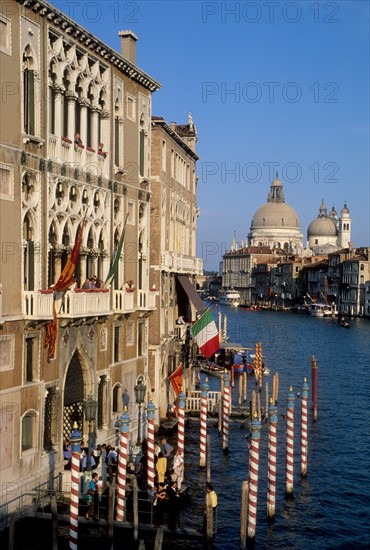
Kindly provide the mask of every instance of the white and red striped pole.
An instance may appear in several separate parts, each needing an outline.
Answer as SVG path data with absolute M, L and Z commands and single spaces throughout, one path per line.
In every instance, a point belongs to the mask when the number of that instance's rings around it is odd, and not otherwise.
M 182 457 L 184 458 L 184 450 L 185 446 L 184 442 L 185 430 L 185 414 L 186 396 L 182 388 L 178 396 L 178 438 L 177 445 Z
M 276 435 L 277 431 L 277 408 L 272 399 L 271 398 L 269 406 L 269 430 L 268 453 L 268 479 L 267 502 L 267 517 L 272 520 L 275 516 L 276 486 L 276 457 L 277 439 Z
M 207 426 L 207 419 L 208 397 L 208 393 L 209 387 L 208 383 L 208 378 L 206 378 L 201 390 L 201 399 L 200 422 L 200 467 L 206 467 L 206 460 Z
M 291 385 L 289 391 L 287 398 L 288 403 L 287 406 L 287 416 L 286 439 L 286 497 L 293 497 L 294 477 L 294 403 L 295 397 L 293 393 L 293 389 Z
M 229 376 L 226 371 L 223 376 L 224 384 L 224 388 L 223 411 L 223 452 L 226 453 L 228 452 L 228 444 L 229 424 L 230 402 L 230 389 Z
M 78 532 L 78 519 L 79 497 L 79 477 L 80 465 L 81 443 L 81 435 L 78 429 L 77 421 L 73 425 L 74 430 L 71 435 L 70 439 L 71 443 L 71 486 L 70 509 L 70 524 L 69 547 L 72 550 L 77 550 Z
M 308 444 L 308 392 L 309 388 L 307 383 L 307 379 L 308 378 L 304 377 L 304 382 L 302 387 L 301 400 L 301 476 L 304 477 L 307 475 L 307 466 Z
M 118 486 L 116 520 L 123 522 L 125 519 L 126 503 L 125 499 L 126 487 L 127 459 L 128 453 L 129 424 L 130 420 L 127 412 L 127 408 L 124 407 L 124 411 L 121 416 L 120 421 L 120 437 L 119 446 L 118 469 Z
M 148 422 L 147 424 L 148 428 L 147 437 L 147 478 L 148 486 L 154 491 L 155 473 L 155 447 L 154 428 L 155 410 L 155 406 L 152 399 L 151 399 L 147 407 L 147 418 Z
M 248 504 L 248 539 L 254 539 L 256 527 L 257 509 L 258 485 L 259 459 L 259 447 L 261 423 L 258 419 L 256 413 L 251 424 L 251 441 L 249 461 L 249 481 Z

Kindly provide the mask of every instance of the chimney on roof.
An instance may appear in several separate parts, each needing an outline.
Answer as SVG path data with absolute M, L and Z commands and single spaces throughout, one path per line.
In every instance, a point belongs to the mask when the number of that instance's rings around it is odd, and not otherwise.
M 139 38 L 130 30 L 122 30 L 124 31 L 119 31 L 119 35 L 121 44 L 121 52 L 122 56 L 130 62 L 136 65 L 136 42 Z
M 170 125 L 172 129 L 176 131 L 176 122 L 172 121 Z

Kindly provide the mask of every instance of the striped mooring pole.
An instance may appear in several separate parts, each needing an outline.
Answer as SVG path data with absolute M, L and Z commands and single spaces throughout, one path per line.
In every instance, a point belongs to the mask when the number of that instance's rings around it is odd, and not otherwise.
M 293 393 L 293 389 L 291 385 L 289 391 L 287 398 L 287 415 L 286 438 L 286 497 L 293 497 L 294 477 L 294 403 L 295 397 Z
M 118 469 L 118 482 L 117 499 L 116 520 L 122 522 L 125 520 L 126 501 L 125 502 L 126 484 L 127 464 L 128 448 L 129 426 L 130 419 L 127 411 L 127 407 L 124 407 L 124 411 L 121 416 L 120 421 L 120 435 L 119 446 Z
M 223 451 L 226 453 L 228 449 L 228 444 L 229 424 L 230 402 L 230 389 L 229 376 L 226 371 L 223 376 L 224 384 L 224 390 L 223 413 Z
M 186 396 L 182 389 L 181 390 L 178 396 L 178 438 L 177 445 L 183 459 L 184 459 L 184 451 L 185 447 L 184 443 L 185 429 L 185 416 Z
M 261 424 L 256 415 L 255 415 L 251 424 L 251 441 L 249 457 L 249 481 L 248 504 L 248 539 L 254 539 L 256 529 L 257 507 L 258 485 L 259 461 L 259 448 Z
M 269 430 L 268 453 L 268 478 L 267 501 L 267 515 L 268 519 L 273 519 L 275 515 L 276 487 L 276 479 L 277 433 L 277 408 L 271 397 L 269 407 Z
M 259 363 L 259 383 L 260 391 L 262 391 L 263 383 L 263 361 L 262 344 L 260 341 L 259 346 L 259 354 L 260 358 Z
M 307 383 L 307 379 L 308 378 L 304 377 L 301 396 L 301 476 L 304 477 L 307 475 L 307 468 L 308 446 L 308 392 L 309 388 Z
M 81 443 L 82 438 L 78 428 L 77 422 L 74 422 L 73 427 L 74 429 L 70 437 L 71 445 L 71 487 L 70 510 L 70 524 L 69 547 L 72 550 L 77 550 L 78 532 L 78 519 L 79 497 L 79 477 L 80 465 Z
M 201 390 L 201 400 L 200 423 L 200 464 L 199 462 L 200 467 L 206 467 L 206 457 L 207 435 L 207 419 L 208 397 L 208 393 L 209 387 L 208 383 L 208 378 L 206 378 Z
M 148 486 L 154 491 L 155 475 L 155 447 L 154 428 L 155 410 L 155 406 L 152 399 L 151 399 L 147 407 L 147 431 L 147 478 Z
M 312 368 L 312 399 L 313 417 L 313 421 L 317 421 L 318 416 L 317 395 L 318 373 L 318 369 L 316 360 L 314 356 L 312 356 L 312 362 L 311 360 Z

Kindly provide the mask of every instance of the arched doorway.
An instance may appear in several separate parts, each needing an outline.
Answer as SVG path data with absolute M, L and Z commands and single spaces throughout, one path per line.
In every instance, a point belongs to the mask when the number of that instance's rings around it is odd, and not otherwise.
M 77 352 L 75 352 L 69 365 L 66 377 L 64 392 L 63 425 L 63 439 L 68 441 L 73 430 L 73 425 L 76 420 L 78 425 L 78 429 L 83 437 L 83 413 L 84 391 L 84 387 L 83 372 Z

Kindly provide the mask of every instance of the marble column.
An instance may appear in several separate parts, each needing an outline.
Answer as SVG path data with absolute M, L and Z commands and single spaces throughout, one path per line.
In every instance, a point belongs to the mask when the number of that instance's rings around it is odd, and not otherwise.
M 79 99 L 80 107 L 80 137 L 82 141 L 82 142 L 85 146 L 87 143 L 87 109 L 90 104 L 89 100 L 84 98 L 80 98 L 82 99 Z

